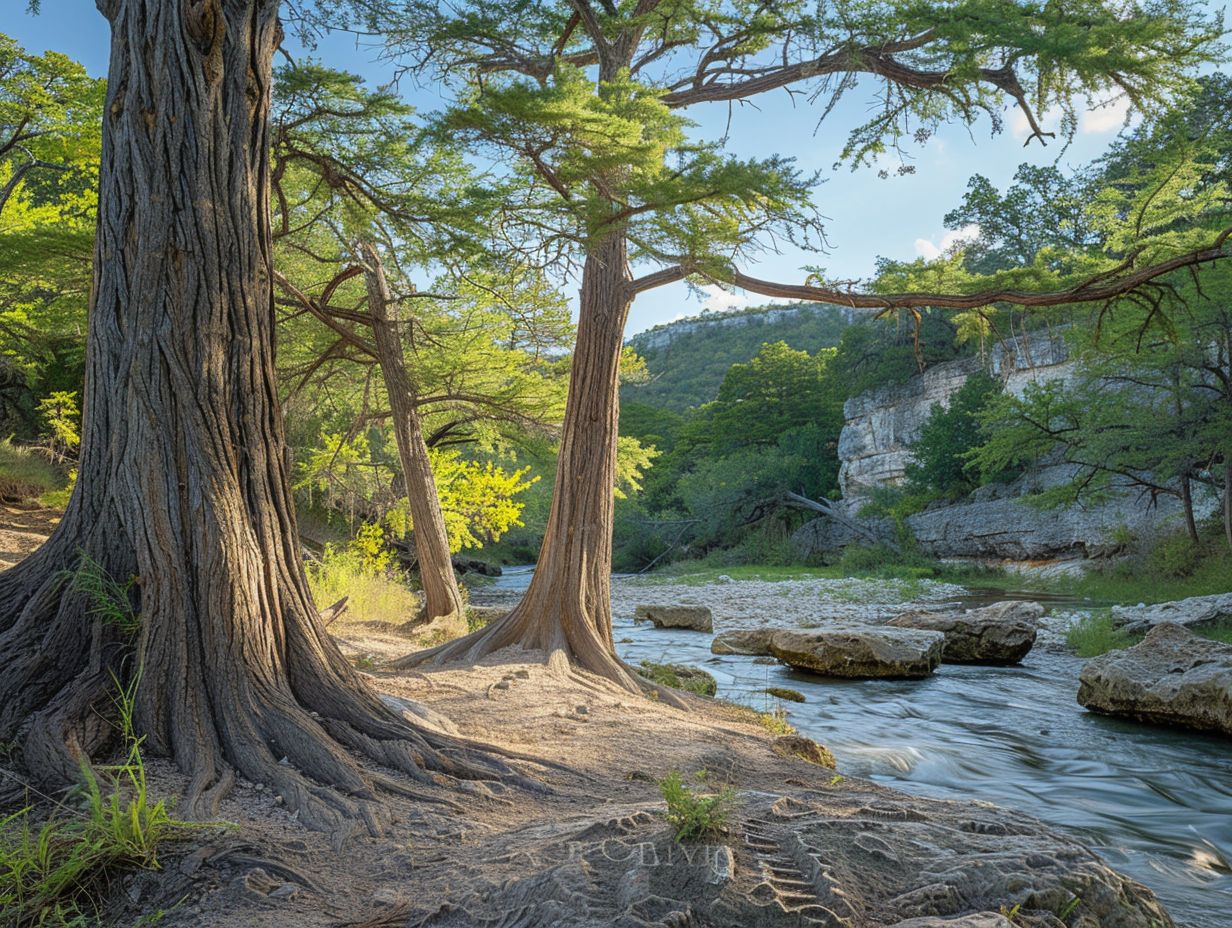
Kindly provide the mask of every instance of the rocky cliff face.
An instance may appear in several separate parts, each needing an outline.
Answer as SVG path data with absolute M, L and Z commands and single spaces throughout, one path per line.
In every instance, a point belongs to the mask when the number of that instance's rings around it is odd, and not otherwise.
M 983 487 L 964 501 L 929 509 L 908 518 L 908 526 L 923 550 L 934 557 L 1021 561 L 1097 558 L 1117 553 L 1127 537 L 1142 538 L 1181 527 L 1181 503 L 1169 498 L 1153 499 L 1132 489 L 1101 504 L 1042 509 L 1029 504 L 1022 497 L 1070 481 L 1074 471 L 1067 465 L 1039 466 L 1013 483 Z M 874 490 L 902 483 L 912 446 L 935 404 L 945 406 L 970 375 L 986 366 L 981 359 L 964 359 L 934 366 L 904 384 L 889 386 L 849 399 L 844 408 L 846 423 L 839 439 L 840 475 L 844 511 L 856 517 Z M 985 361 L 992 374 L 1002 376 L 1007 390 L 1020 396 L 1030 382 L 1071 378 L 1076 368 L 1059 336 L 1035 336 L 1010 340 L 993 348 Z M 796 545 L 808 553 L 830 552 L 860 540 L 844 527 L 822 517 L 803 526 L 795 536 Z M 1217 500 L 1203 497 L 1197 501 L 1199 517 L 1212 512 Z M 884 520 L 869 526 L 891 538 L 894 528 Z
M 903 384 L 884 387 L 849 399 L 844 406 L 846 423 L 839 438 L 840 482 L 844 498 L 864 497 L 877 488 L 896 485 L 902 482 L 912 446 L 935 404 L 946 406 L 968 377 L 985 366 L 984 360 L 973 358 L 938 364 Z M 1064 341 L 1059 337 L 1037 336 L 1014 339 L 992 347 L 986 362 L 992 373 L 1004 378 L 1007 390 L 1020 395 L 1028 383 L 1037 380 L 1052 380 L 1068 378 L 1073 370 Z
M 845 308 L 806 304 L 801 306 L 789 306 L 781 308 L 760 308 L 738 312 L 716 312 L 659 325 L 630 337 L 627 343 L 641 351 L 666 347 L 676 340 L 696 333 L 704 329 L 744 327 L 754 325 L 772 325 L 804 315 L 810 315 L 822 312 L 841 314 L 849 324 L 862 314 L 867 315 L 867 311 Z

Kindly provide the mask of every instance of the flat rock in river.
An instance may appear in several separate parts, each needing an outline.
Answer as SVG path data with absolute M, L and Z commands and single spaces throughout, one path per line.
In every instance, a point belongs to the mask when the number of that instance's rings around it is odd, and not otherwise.
M 932 673 L 940 663 L 945 637 L 940 631 L 850 625 L 797 631 L 779 631 L 774 633 L 770 647 L 773 656 L 795 668 L 833 676 L 860 678 L 922 678 Z
M 1126 631 L 1143 632 L 1154 626 L 1162 624 L 1172 624 L 1190 627 L 1202 627 L 1232 620 L 1232 593 L 1185 598 L 1181 600 L 1150 605 L 1128 606 L 1114 606 L 1111 611 L 1114 625 Z
M 770 654 L 770 641 L 774 633 L 774 629 L 754 629 L 750 630 L 735 630 L 721 633 L 712 640 L 710 651 L 715 654 L 757 656 L 765 656 Z
M 890 620 L 888 626 L 939 631 L 945 635 L 942 662 L 979 662 L 1011 664 L 1020 661 L 1032 648 L 1036 639 L 1038 620 L 1045 611 L 1038 603 L 1012 601 L 970 610 L 906 612 Z
M 679 605 L 681 606 L 641 605 L 635 609 L 635 621 L 651 621 L 656 627 L 667 628 L 678 628 L 709 632 L 713 630 L 713 620 L 711 610 L 704 606 Z
M 1232 646 L 1205 639 L 1178 625 L 1158 625 L 1137 645 L 1129 649 L 1111 651 L 1089 661 L 1081 672 L 1078 702 L 1088 709 L 1143 721 L 1232 734 Z

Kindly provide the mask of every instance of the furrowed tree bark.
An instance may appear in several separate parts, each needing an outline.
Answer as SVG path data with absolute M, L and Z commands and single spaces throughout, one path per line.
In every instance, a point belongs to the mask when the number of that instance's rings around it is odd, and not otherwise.
M 391 414 L 412 517 L 416 553 L 425 600 L 424 616 L 429 623 L 422 631 L 441 630 L 452 637 L 466 630 L 465 609 L 453 569 L 446 527 L 417 405 L 418 391 L 407 370 L 399 327 L 401 323 L 399 306 L 394 302 L 378 253 L 369 243 L 359 246 L 365 268 L 365 278 L 375 351 L 389 398 Z
M 382 704 L 328 638 L 311 599 L 302 567 L 275 376 L 267 123 L 274 51 L 280 39 L 276 0 L 98 0 L 112 31 L 79 478 L 65 515 L 44 547 L 0 578 L 0 740 L 19 739 L 28 771 L 46 784 L 68 784 L 109 738 L 114 682 L 137 679 L 135 721 L 146 750 L 168 756 L 191 777 L 186 813 L 208 816 L 237 774 L 273 786 L 311 827 L 346 833 L 360 820 L 377 833 L 386 815 L 377 791 L 416 792 L 362 768 L 355 753 L 419 780 L 510 776 L 509 766 L 465 742 L 416 729 Z M 63 578 L 87 556 L 119 582 L 132 578 L 142 627 L 135 641 L 111 626 Z
M 455 661 L 474 662 L 495 651 L 512 646 L 545 652 L 549 666 L 563 674 L 571 669 L 585 670 L 630 691 L 641 692 L 647 684 L 617 657 L 612 632 L 610 581 L 619 407 L 619 368 L 625 324 L 632 299 L 624 230 L 613 230 L 590 250 L 583 267 L 579 320 L 551 508 L 534 576 L 524 598 L 512 612 L 475 633 L 434 648 L 404 657 L 393 665 L 402 668 Z M 667 702 L 681 703 L 672 693 L 659 692 Z

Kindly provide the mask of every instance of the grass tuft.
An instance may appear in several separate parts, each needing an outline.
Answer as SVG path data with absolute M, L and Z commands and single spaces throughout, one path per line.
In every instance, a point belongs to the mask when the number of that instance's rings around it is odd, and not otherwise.
M 56 467 L 33 449 L 14 444 L 11 438 L 0 439 L 0 501 L 17 502 L 34 499 L 63 490 L 67 481 L 66 476 Z
M 132 729 L 136 679 L 126 688 L 120 688 L 115 700 L 119 730 L 127 750 L 122 762 L 95 770 L 88 765 L 82 766 L 82 787 L 49 818 L 36 825 L 32 808 L 24 808 L 0 821 L 0 908 L 5 924 L 18 928 L 81 926 L 100 923 L 104 898 L 116 873 L 130 869 L 160 869 L 159 852 L 168 842 L 185 838 L 189 832 L 203 826 L 173 819 L 167 801 L 152 799 L 140 750 L 141 742 Z
M 1143 635 L 1127 633 L 1114 627 L 1110 609 L 1104 609 L 1093 612 L 1071 625 L 1066 634 L 1067 646 L 1080 657 L 1087 658 L 1094 657 L 1115 649 L 1130 647 L 1142 640 Z
M 640 665 L 639 672 L 654 683 L 664 686 L 712 698 L 717 693 L 717 684 L 715 678 L 705 671 L 687 665 L 656 663 L 644 659 Z
M 716 793 L 704 793 L 685 784 L 679 771 L 672 770 L 658 784 L 667 806 L 665 817 L 675 830 L 675 841 L 680 842 L 695 840 L 721 834 L 725 831 L 736 796 L 734 789 L 728 787 Z M 702 771 L 698 778 L 706 779 Z

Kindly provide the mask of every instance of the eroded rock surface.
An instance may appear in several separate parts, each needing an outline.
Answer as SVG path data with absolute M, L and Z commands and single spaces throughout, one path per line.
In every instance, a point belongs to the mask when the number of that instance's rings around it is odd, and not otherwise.
M 676 845 L 655 806 L 631 807 L 596 816 L 521 829 L 496 839 L 489 850 L 491 864 L 485 873 L 460 875 L 451 901 L 412 924 L 442 928 L 517 926 L 521 928 L 676 927 L 709 928 L 792 926 L 930 928 L 1003 928 L 1010 923 L 995 913 L 1017 909 L 1014 925 L 1030 928 L 1170 928 L 1172 921 L 1146 888 L 1115 873 L 1080 844 L 1050 832 L 1034 820 L 980 803 L 939 802 L 894 794 L 845 780 L 834 787 L 793 794 L 742 793 L 727 834 L 703 844 Z M 517 864 L 516 877 L 509 879 L 506 864 Z M 1069 909 L 1066 923 L 1056 917 Z
M 635 611 L 635 621 L 651 621 L 656 627 L 667 628 L 680 628 L 708 632 L 713 631 L 713 618 L 710 609 L 704 606 L 686 605 L 671 606 L 657 605 L 639 605 Z
M 1110 652 L 1090 660 L 1081 672 L 1078 702 L 1088 709 L 1143 721 L 1217 732 L 1232 736 L 1232 646 L 1205 639 L 1178 625 L 1157 625 L 1134 647 Z
M 1193 597 L 1181 600 L 1150 605 L 1130 606 L 1113 606 L 1112 611 L 1113 624 L 1129 632 L 1144 632 L 1157 625 L 1172 624 L 1194 628 L 1200 628 L 1232 621 L 1232 593 Z
M 770 641 L 774 633 L 774 629 L 753 629 L 723 632 L 713 639 L 710 649 L 712 653 L 726 655 L 763 656 L 770 654 Z
M 770 650 L 773 656 L 795 668 L 833 676 L 861 678 L 920 678 L 931 674 L 940 663 L 945 638 L 941 632 L 924 630 L 882 627 L 864 627 L 848 625 L 797 631 L 776 631 L 771 638 Z
M 970 610 L 918 611 L 902 614 L 886 623 L 892 627 L 921 629 L 941 632 L 945 637 L 942 654 L 942 662 L 978 662 L 1012 664 L 1021 660 L 1032 648 L 1036 639 L 1038 623 L 1045 610 L 1040 604 L 1032 602 L 1010 601 Z

